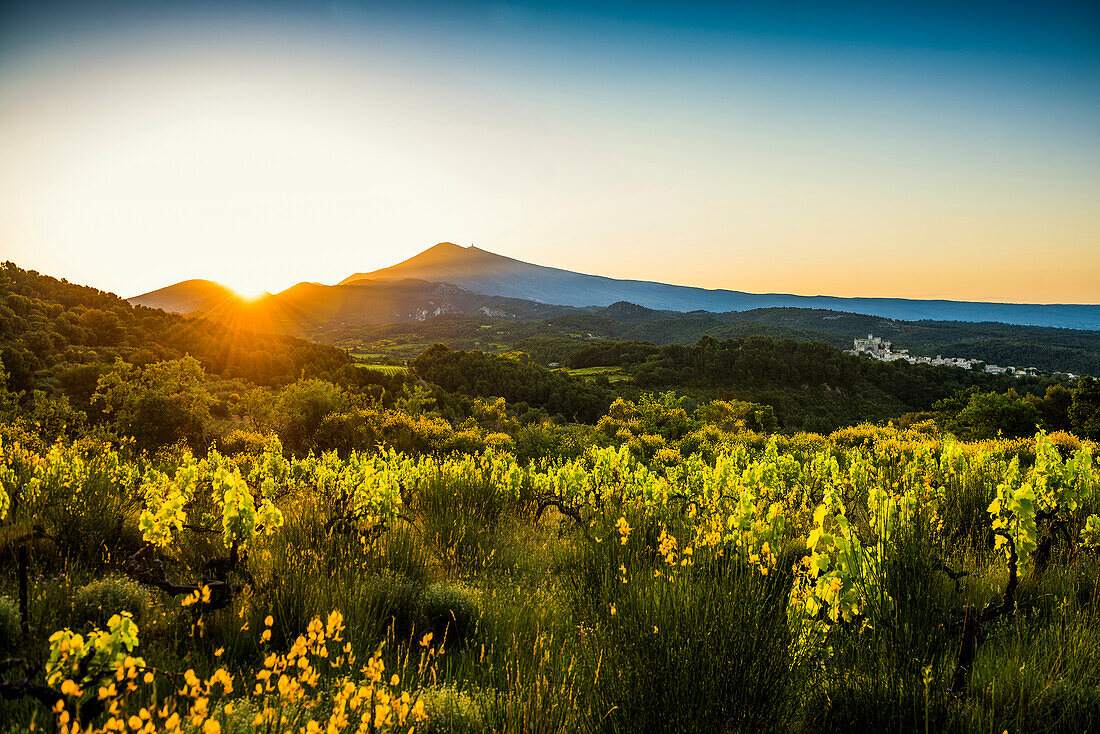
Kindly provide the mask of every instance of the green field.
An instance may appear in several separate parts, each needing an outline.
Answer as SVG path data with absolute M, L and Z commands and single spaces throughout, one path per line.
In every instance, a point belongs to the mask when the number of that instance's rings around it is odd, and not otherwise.
M 632 378 L 623 372 L 622 368 L 614 366 L 599 366 L 594 367 L 571 369 L 563 370 L 572 376 L 582 377 L 586 379 L 594 379 L 599 376 L 605 376 L 611 383 L 628 381 Z
M 355 366 L 359 368 L 383 373 L 387 375 L 404 374 L 408 372 L 407 366 L 357 363 Z

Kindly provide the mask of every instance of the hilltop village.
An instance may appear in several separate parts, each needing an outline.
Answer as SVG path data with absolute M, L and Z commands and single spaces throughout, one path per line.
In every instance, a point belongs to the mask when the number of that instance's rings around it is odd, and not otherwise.
M 924 364 L 950 366 L 968 369 L 980 369 L 993 374 L 1008 374 L 1020 377 L 1038 375 L 1038 370 L 1034 367 L 1003 367 L 986 363 L 978 359 L 935 356 L 935 357 L 910 355 L 908 348 L 894 351 L 892 342 L 868 333 L 866 338 L 854 338 L 853 347 L 848 353 L 859 356 L 865 356 L 882 361 L 905 361 L 912 364 Z M 1062 372 L 1070 379 L 1075 379 L 1076 375 Z

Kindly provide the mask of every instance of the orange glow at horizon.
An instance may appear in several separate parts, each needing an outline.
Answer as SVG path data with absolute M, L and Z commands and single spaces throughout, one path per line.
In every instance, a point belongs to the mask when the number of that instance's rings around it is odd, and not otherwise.
M 258 301 L 272 293 L 261 285 L 253 285 L 243 286 L 230 283 L 222 283 L 244 301 L 250 303 Z

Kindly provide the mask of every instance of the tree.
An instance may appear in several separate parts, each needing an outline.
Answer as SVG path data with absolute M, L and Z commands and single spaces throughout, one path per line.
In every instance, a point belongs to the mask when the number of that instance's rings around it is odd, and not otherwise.
M 210 407 L 216 401 L 205 386 L 205 371 L 197 359 L 187 356 L 177 360 L 164 361 L 139 368 L 120 359 L 99 378 L 93 400 L 101 402 L 106 413 L 112 417 L 120 431 L 135 438 L 142 447 L 154 448 L 182 439 L 198 449 L 206 442 L 205 427 L 210 418 Z
M 349 396 L 338 386 L 326 381 L 315 379 L 302 379 L 286 387 L 277 395 L 274 420 L 286 445 L 296 452 L 304 452 L 311 448 L 315 435 L 327 416 L 347 410 L 351 406 Z
M 1081 377 L 1072 393 L 1072 399 L 1068 412 L 1069 421 L 1073 430 L 1078 436 L 1095 440 L 1100 440 L 1100 381 L 1090 377 Z
M 1048 387 L 1043 398 L 1039 402 L 1038 407 L 1048 430 L 1068 430 L 1072 428 L 1069 419 L 1069 412 L 1073 397 L 1072 391 L 1062 384 L 1056 384 Z
M 953 430 L 968 438 L 991 438 L 1001 434 L 1012 437 L 1021 437 L 1033 435 L 1042 418 L 1037 407 L 1020 396 L 1012 389 L 1005 393 L 972 393 L 966 406 L 951 421 Z

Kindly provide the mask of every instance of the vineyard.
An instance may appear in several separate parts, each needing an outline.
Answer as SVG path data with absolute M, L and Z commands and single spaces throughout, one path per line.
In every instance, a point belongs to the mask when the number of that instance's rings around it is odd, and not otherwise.
M 408 456 L 392 450 L 287 458 L 276 438 L 254 453 L 196 455 L 181 447 L 150 456 L 85 440 L 44 446 L 10 426 L 0 446 L 4 557 L 16 570 L 0 601 L 0 633 L 11 653 L 3 663 L 3 720 L 49 731 L 506 731 L 649 730 L 831 731 L 854 726 L 895 730 L 1085 730 L 1100 721 L 1100 623 L 1096 606 L 1100 528 L 1100 470 L 1091 445 L 1064 434 L 966 444 L 914 430 L 860 427 L 805 443 L 732 433 L 718 453 L 644 462 L 626 446 L 590 448 L 578 459 L 519 463 L 508 453 Z
M 403 375 L 408 372 L 408 368 L 403 366 L 396 365 L 357 363 L 356 366 L 361 369 L 380 373 L 388 376 L 399 375 Z

